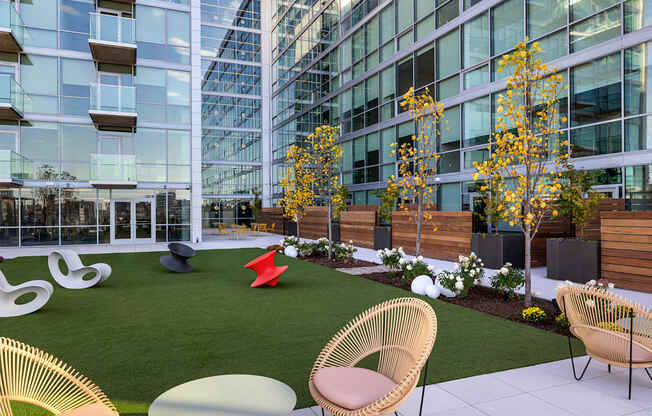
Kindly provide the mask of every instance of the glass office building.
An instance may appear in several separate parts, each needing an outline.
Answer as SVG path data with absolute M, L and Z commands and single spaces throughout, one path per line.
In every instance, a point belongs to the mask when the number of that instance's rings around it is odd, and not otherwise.
M 342 176 L 355 204 L 377 204 L 374 193 L 396 169 L 389 145 L 415 133 L 413 124 L 399 106 L 400 96 L 412 86 L 417 90 L 428 88 L 445 107 L 446 126 L 436 141 L 440 157 L 437 176 L 430 179 L 437 184 L 439 210 L 473 210 L 472 163 L 488 157 L 497 94 L 505 89 L 505 74 L 496 72 L 496 59 L 522 40 L 541 41 L 546 60 L 562 72 L 568 88 L 561 110 L 569 119 L 563 130 L 577 166 L 599 172 L 597 186 L 605 193 L 626 199 L 633 209 L 649 206 L 652 193 L 652 117 L 652 93 L 647 89 L 652 43 L 652 0 L 361 0 L 118 0 L 0 0 L 0 175 L 0 246 L 198 241 L 208 237 L 219 222 L 249 223 L 255 199 L 271 207 L 281 195 L 280 182 L 286 148 L 324 123 L 341 126 L 344 153 Z

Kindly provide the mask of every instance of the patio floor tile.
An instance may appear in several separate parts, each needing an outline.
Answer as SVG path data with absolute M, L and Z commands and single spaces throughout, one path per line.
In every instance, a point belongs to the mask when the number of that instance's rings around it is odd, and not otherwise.
M 527 393 L 475 405 L 480 410 L 490 416 L 497 416 L 527 414 L 529 416 L 548 416 L 552 415 L 559 416 L 574 416 L 570 412 L 563 410 Z

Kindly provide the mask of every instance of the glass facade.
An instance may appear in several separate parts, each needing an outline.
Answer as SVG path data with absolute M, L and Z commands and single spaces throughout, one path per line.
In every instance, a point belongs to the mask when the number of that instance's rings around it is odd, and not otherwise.
M 473 162 L 489 158 L 497 97 L 505 88 L 506 71 L 497 72 L 497 61 L 520 41 L 539 42 L 543 48 L 542 61 L 553 62 L 563 76 L 567 89 L 561 98 L 559 112 L 568 118 L 560 134 L 568 138 L 571 157 L 604 172 L 618 164 L 626 173 L 599 186 L 614 188 L 616 196 L 627 197 L 633 192 L 647 192 L 646 186 L 627 185 L 646 177 L 638 164 L 646 158 L 652 162 L 648 129 L 651 113 L 648 98 L 649 39 L 624 42 L 632 34 L 652 24 L 652 1 L 648 0 L 549 0 L 505 0 L 501 2 L 441 0 L 396 0 L 388 2 L 323 3 L 284 1 L 276 4 L 273 30 L 283 41 L 273 45 L 272 74 L 272 193 L 274 198 L 280 198 L 279 178 L 286 149 L 322 123 L 341 126 L 344 155 L 342 179 L 352 195 L 351 204 L 378 203 L 370 192 L 385 186 L 386 179 L 395 172 L 394 162 L 384 149 L 415 133 L 400 105 L 401 96 L 412 87 L 419 92 L 426 88 L 445 106 L 445 121 L 440 125 L 437 146 L 440 156 L 437 175 L 432 181 L 439 184 L 438 207 L 445 210 L 471 209 L 467 199 L 475 195 L 470 184 Z M 291 20 L 292 12 L 301 17 Z M 287 20 L 294 22 L 288 31 Z
M 21 160 L 21 170 L 6 171 L 7 181 L 0 184 L 0 243 L 5 246 L 118 242 L 117 221 L 152 221 L 149 234 L 133 229 L 128 241 L 200 240 L 221 222 L 250 223 L 255 198 L 261 198 L 264 206 L 272 206 L 280 196 L 280 179 L 287 149 L 323 123 L 340 126 L 344 153 L 341 176 L 354 204 L 378 204 L 375 193 L 396 170 L 391 144 L 406 141 L 416 130 L 399 103 L 406 90 L 429 91 L 444 105 L 445 121 L 439 126 L 437 175 L 430 180 L 438 184 L 438 209 L 449 210 L 471 209 L 476 188 L 471 181 L 472 163 L 489 158 L 497 97 L 505 89 L 506 72 L 497 72 L 497 61 L 520 41 L 539 42 L 544 50 L 542 59 L 558 68 L 567 86 L 558 111 L 569 119 L 560 133 L 568 139 L 572 157 L 600 173 L 600 185 L 629 200 L 632 207 L 642 207 L 652 193 L 649 171 L 652 161 L 650 71 L 652 37 L 643 29 L 652 24 L 652 0 L 506 0 L 495 2 L 484 0 L 304 0 L 288 0 L 227 2 L 223 0 L 157 0 L 133 3 L 108 0 L 34 0 L 11 3 L 0 12 L 8 15 L 24 52 L 0 51 L 0 90 L 3 101 L 19 112 L 18 120 L 0 120 L 0 160 Z M 94 41 L 108 39 L 132 53 L 132 58 L 107 59 Z M 152 212 L 133 207 L 144 200 Z

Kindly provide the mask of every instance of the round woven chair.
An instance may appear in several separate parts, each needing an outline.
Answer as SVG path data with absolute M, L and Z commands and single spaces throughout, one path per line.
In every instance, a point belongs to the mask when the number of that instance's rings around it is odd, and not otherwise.
M 100 389 L 89 380 L 56 358 L 38 349 L 8 338 L 0 338 L 0 416 L 12 416 L 11 401 L 22 402 L 40 407 L 56 415 L 65 416 L 120 416 L 114 406 Z
M 422 369 L 427 362 L 435 341 L 437 330 L 437 320 L 435 312 L 429 304 L 417 298 L 399 298 L 384 302 L 369 309 L 358 316 L 341 329 L 320 353 L 310 373 L 309 388 L 312 396 L 318 405 L 335 416 L 368 416 L 392 413 L 406 400 L 417 384 Z M 376 373 L 362 369 L 353 370 L 373 373 L 372 377 L 386 379 L 387 393 L 359 408 L 347 408 L 328 399 L 319 389 L 315 379 L 327 369 L 348 372 L 364 359 L 378 352 L 378 365 Z M 373 384 L 362 382 L 353 382 L 354 385 Z
M 589 358 L 581 374 L 577 375 L 570 337 L 568 339 L 569 350 L 574 378 L 578 381 L 582 379 L 592 359 L 606 363 L 610 372 L 612 365 L 629 369 L 629 396 L 631 400 L 632 368 L 643 368 L 652 381 L 652 376 L 647 368 L 652 368 L 652 310 L 641 305 L 627 300 L 600 288 L 572 285 L 564 285 L 557 290 L 556 299 L 559 307 L 566 316 L 570 325 L 570 330 L 584 345 Z

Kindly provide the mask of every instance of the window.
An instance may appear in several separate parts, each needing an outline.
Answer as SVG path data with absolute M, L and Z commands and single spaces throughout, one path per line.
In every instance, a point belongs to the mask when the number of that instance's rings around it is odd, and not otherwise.
M 652 103 L 652 91 L 647 81 L 652 81 L 652 74 L 650 73 L 652 69 L 652 58 L 650 55 L 650 46 L 652 43 L 645 43 L 624 51 L 624 72 L 625 114 L 628 115 L 650 112 Z
M 489 65 L 485 65 L 469 72 L 464 73 L 464 89 L 468 89 L 477 86 L 489 83 Z
M 463 63 L 465 68 L 472 66 L 486 60 L 489 56 L 489 23 L 488 14 L 485 13 L 465 24 L 464 25 L 464 50 Z
M 412 58 L 407 58 L 397 64 L 397 80 L 398 88 L 397 95 L 400 97 L 408 91 L 413 85 L 413 65 Z
M 445 80 L 438 83 L 437 95 L 439 101 L 443 100 L 449 97 L 451 97 L 459 94 L 460 90 L 460 79 L 459 75 L 448 78 Z
M 489 95 L 465 103 L 463 108 L 464 120 L 464 147 L 488 143 L 490 134 L 491 124 L 491 103 Z
M 596 60 L 571 69 L 571 124 L 575 126 L 588 123 L 593 123 L 617 117 L 621 115 L 620 54 L 616 53 Z
M 439 186 L 438 193 L 438 198 L 440 211 L 461 211 L 461 192 L 459 183 L 447 183 Z
M 492 9 L 492 41 L 493 45 L 492 50 L 494 55 L 502 53 L 515 47 L 515 45 L 524 40 L 523 25 L 523 0 L 507 0 Z
M 652 120 L 651 115 L 647 117 L 643 117 L 633 118 L 625 120 L 625 151 L 635 151 L 652 149 Z
M 396 3 L 398 19 L 398 33 L 400 33 L 407 28 L 413 24 L 414 16 L 414 0 L 397 0 Z
M 528 32 L 530 39 L 536 39 L 562 26 L 566 25 L 568 14 L 568 0 L 548 0 L 544 2 L 537 0 L 527 0 Z
M 619 2 L 621 0 L 579 0 L 571 2 L 571 21 L 575 21 L 582 18 L 589 16 L 601 10 L 606 8 Z
M 438 39 L 437 44 L 438 77 L 439 80 L 460 71 L 460 55 L 459 30 L 456 29 L 450 32 Z
M 190 18 L 188 13 L 145 6 L 137 5 L 136 10 L 137 21 L 136 28 L 136 37 L 139 58 L 154 59 L 186 64 L 190 63 L 189 41 L 190 37 Z M 242 33 L 237 31 L 230 31 L 230 36 L 226 36 L 227 30 L 202 25 L 201 36 L 202 54 L 216 42 L 211 42 L 210 36 L 221 36 L 219 42 L 221 47 L 213 49 L 214 57 L 219 56 L 223 49 L 228 48 Z
M 571 155 L 573 158 L 620 152 L 621 150 L 621 126 L 619 121 L 571 130 Z
M 436 14 L 436 18 L 437 28 L 441 27 L 455 18 L 459 15 L 459 2 L 456 0 L 450 0 L 445 4 L 437 9 Z
M 438 166 L 437 173 L 442 174 L 458 172 L 460 171 L 460 155 L 459 151 L 454 151 L 440 154 L 438 161 Z
M 434 70 L 435 66 L 434 57 L 434 48 L 430 46 L 418 51 L 416 55 L 415 72 L 416 79 L 415 82 L 415 89 L 417 90 L 424 87 L 429 86 L 434 82 Z M 431 92 L 432 95 L 432 88 L 430 88 Z
M 649 0 L 627 0 L 624 4 L 624 29 L 626 34 L 640 29 L 651 24 L 652 24 L 652 4 L 650 4 Z
M 394 9 L 393 4 L 392 3 L 381 12 L 381 43 L 383 44 L 388 41 L 392 39 L 395 33 L 394 18 Z
M 620 8 L 616 7 L 601 13 L 589 19 L 571 26 L 570 31 L 570 51 L 574 52 L 596 45 L 600 43 L 619 36 L 621 31 L 620 12 Z
M 21 54 L 20 57 L 21 84 L 24 89 L 31 97 L 31 101 L 25 102 L 25 111 L 30 112 L 54 114 L 58 112 L 58 63 L 56 57 L 51 57 Z
M 548 62 L 568 54 L 568 41 L 567 30 L 563 29 L 540 40 L 539 41 L 542 51 L 538 58 L 543 62 Z
M 94 63 L 90 61 L 76 60 L 61 58 L 61 113 L 82 116 L 87 116 L 89 107 L 90 93 L 90 84 L 97 82 L 97 74 Z
M 443 120 L 440 122 L 439 129 L 440 135 L 439 142 L 438 151 L 442 152 L 444 151 L 458 149 L 460 146 L 461 131 L 460 124 L 461 113 L 460 112 L 460 106 L 456 106 L 445 109 L 443 116 Z
M 386 120 L 391 119 L 394 115 L 395 82 L 394 67 L 395 66 L 391 65 L 383 70 L 381 74 L 381 90 L 383 98 L 382 120 Z
M 434 1 L 432 0 L 417 0 L 417 20 L 419 20 L 424 17 L 430 14 L 434 11 Z

